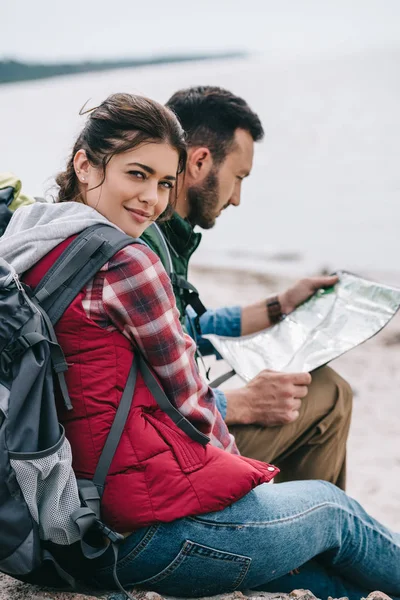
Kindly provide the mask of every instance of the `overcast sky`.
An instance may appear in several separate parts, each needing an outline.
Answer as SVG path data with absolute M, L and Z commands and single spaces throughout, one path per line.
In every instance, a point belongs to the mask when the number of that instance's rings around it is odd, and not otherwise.
M 47 61 L 133 57 L 169 53 L 244 50 L 265 55 L 321 54 L 355 51 L 373 47 L 400 45 L 400 0 L 203 0 L 196 2 L 189 0 L 0 0 L 0 58 L 14 58 Z

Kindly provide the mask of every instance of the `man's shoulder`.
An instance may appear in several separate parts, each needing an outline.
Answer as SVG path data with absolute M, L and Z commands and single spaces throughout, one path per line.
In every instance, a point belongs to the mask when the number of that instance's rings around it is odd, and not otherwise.
M 156 249 L 156 248 L 160 246 L 159 234 L 154 224 L 154 223 L 148 227 L 142 234 L 140 239 L 144 241 L 147 245 L 151 247 L 152 250 L 158 253 Z
M 154 223 L 149 226 L 141 236 L 141 240 L 145 242 L 158 256 L 161 260 L 166 271 L 168 267 L 168 259 L 167 252 L 163 238 L 163 234 L 160 228 L 160 226 Z

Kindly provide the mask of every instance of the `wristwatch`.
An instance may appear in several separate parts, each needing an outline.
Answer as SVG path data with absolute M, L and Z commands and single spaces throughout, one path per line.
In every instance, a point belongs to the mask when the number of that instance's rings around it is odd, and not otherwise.
M 281 304 L 280 303 L 279 298 L 276 294 L 275 296 L 268 298 L 266 303 L 268 315 L 271 324 L 275 324 L 281 321 L 285 316 L 282 312 Z

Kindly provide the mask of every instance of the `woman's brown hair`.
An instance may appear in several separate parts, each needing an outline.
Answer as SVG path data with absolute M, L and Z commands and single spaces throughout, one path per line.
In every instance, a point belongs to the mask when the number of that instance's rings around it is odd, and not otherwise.
M 55 181 L 59 187 L 58 202 L 75 201 L 82 202 L 78 179 L 74 167 L 74 156 L 79 149 L 85 150 L 89 162 L 95 167 L 102 169 L 104 182 L 107 164 L 113 156 L 133 149 L 143 143 L 150 142 L 168 143 L 172 147 L 177 150 L 179 157 L 178 174 L 184 170 L 186 163 L 186 145 L 183 129 L 172 111 L 159 103 L 145 97 L 119 93 L 110 96 L 96 108 L 89 111 L 89 115 L 86 124 L 75 143 L 65 171 L 58 174 Z M 167 217 L 173 208 L 173 200 L 162 216 Z M 178 192 L 175 186 L 175 201 Z

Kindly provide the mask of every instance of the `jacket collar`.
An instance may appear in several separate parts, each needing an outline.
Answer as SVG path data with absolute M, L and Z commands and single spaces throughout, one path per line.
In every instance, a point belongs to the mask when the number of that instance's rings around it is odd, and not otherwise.
M 188 259 L 198 247 L 202 237 L 202 233 L 196 233 L 189 222 L 181 217 L 175 212 L 170 220 L 160 224 L 160 226 L 169 243 L 173 250 L 181 257 Z

